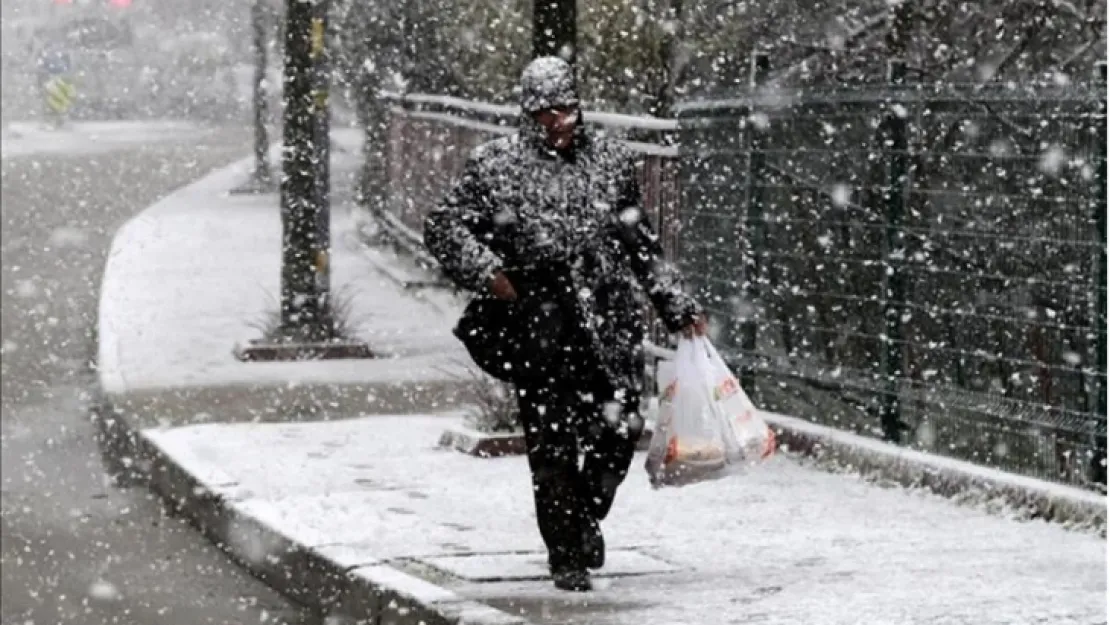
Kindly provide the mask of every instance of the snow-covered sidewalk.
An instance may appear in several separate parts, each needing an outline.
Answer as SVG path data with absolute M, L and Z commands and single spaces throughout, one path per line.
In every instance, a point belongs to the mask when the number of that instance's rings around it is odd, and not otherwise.
M 764 623 L 771 624 L 1092 624 L 1106 619 L 1106 543 L 1098 537 L 1039 522 L 1021 523 L 960 506 L 919 491 L 879 488 L 852 477 L 815 471 L 785 457 L 736 478 L 679 489 L 651 490 L 640 457 L 605 526 L 615 578 L 600 574 L 597 592 L 581 596 L 559 593 L 544 579 L 542 545 L 535 527 L 528 472 L 524 458 L 480 459 L 433 447 L 450 415 L 369 417 L 328 423 L 203 425 L 144 433 L 174 463 L 213 482 L 237 514 L 253 520 L 354 570 L 386 562 L 433 580 L 454 592 L 537 622 L 603 625 Z M 260 559 L 273 556 L 257 544 L 242 549 Z
M 375 407 L 375 397 L 403 387 L 406 397 L 419 404 L 421 388 L 463 384 L 465 352 L 450 333 L 452 319 L 440 309 L 412 294 L 407 294 L 375 266 L 374 257 L 357 238 L 355 218 L 348 206 L 333 208 L 331 263 L 333 295 L 347 313 L 347 322 L 380 358 L 313 362 L 241 362 L 233 354 L 235 347 L 263 336 L 262 327 L 272 321 L 280 303 L 281 226 L 277 195 L 230 195 L 228 191 L 246 180 L 253 162 L 246 158 L 170 195 L 125 224 L 115 235 L 104 275 L 100 300 L 98 366 L 101 391 L 111 400 L 125 401 L 133 397 L 156 398 L 165 420 L 189 423 L 198 412 L 217 420 L 267 419 L 266 403 L 295 404 L 294 391 L 305 388 L 303 401 L 316 401 L 353 414 L 389 410 Z M 217 406 L 191 405 L 215 397 L 213 389 L 224 389 L 215 404 L 233 402 L 241 407 L 238 414 L 211 414 Z M 337 150 L 336 169 L 341 171 L 352 154 Z M 255 392 L 240 401 L 230 395 L 234 389 Z M 429 391 L 429 402 L 441 396 Z
M 116 236 L 104 276 L 100 305 L 98 370 L 105 424 L 128 435 L 108 434 L 123 466 L 145 469 L 153 487 L 275 586 L 341 614 L 373 614 L 392 625 L 455 623 L 465 613 L 468 623 L 673 624 L 712 625 L 728 623 L 887 624 L 1097 623 L 1105 621 L 1106 542 L 1097 536 L 1039 522 L 1019 522 L 913 490 L 873 486 L 852 476 L 823 473 L 785 456 L 738 478 L 675 490 L 651 491 L 639 460 L 605 527 L 611 552 L 594 594 L 558 594 L 544 578 L 542 546 L 535 526 L 525 459 L 480 459 L 435 447 L 443 428 L 457 421 L 466 394 L 465 353 L 449 332 L 456 313 L 449 298 L 399 287 L 388 253 L 362 247 L 353 214 L 340 205 L 333 210 L 332 287 L 348 302 L 355 333 L 384 357 L 372 360 L 242 363 L 232 348 L 262 334 L 258 326 L 277 310 L 281 233 L 276 196 L 230 196 L 251 170 L 247 159 L 174 193 L 123 226 Z M 350 170 L 358 136 L 340 133 L 333 173 Z M 828 445 L 851 435 L 822 435 Z

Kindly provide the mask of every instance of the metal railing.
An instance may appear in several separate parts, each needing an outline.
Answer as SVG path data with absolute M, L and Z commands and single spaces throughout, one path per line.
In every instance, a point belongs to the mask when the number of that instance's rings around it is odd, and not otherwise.
M 715 341 L 740 370 L 746 386 L 763 407 L 998 468 L 1068 483 L 1089 484 L 1106 449 L 1106 168 L 1105 83 L 1034 87 L 910 85 L 894 63 L 889 84 L 863 88 L 780 93 L 761 84 L 769 63 L 754 62 L 753 90 L 708 102 L 680 104 L 678 121 L 586 112 L 584 119 L 625 140 L 642 156 L 645 211 L 652 215 L 669 258 L 679 263 L 721 330 Z M 471 148 L 516 126 L 516 108 L 428 95 L 389 95 L 380 217 L 417 247 L 423 217 L 443 196 Z
M 683 255 L 679 260 L 725 329 L 717 342 L 742 367 L 746 385 L 763 406 L 924 449 L 1038 477 L 1077 484 L 1105 478 L 1106 418 L 1106 75 L 1070 86 L 956 85 L 909 84 L 902 65 L 892 62 L 888 85 L 779 93 L 759 80 L 768 63 L 760 59 L 749 90 L 706 104 L 689 103 L 681 109 Z

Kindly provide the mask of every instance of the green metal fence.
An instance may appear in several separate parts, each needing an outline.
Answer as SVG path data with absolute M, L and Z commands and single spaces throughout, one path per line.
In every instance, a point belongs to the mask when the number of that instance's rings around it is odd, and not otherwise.
M 786 92 L 763 85 L 769 61 L 761 56 L 753 60 L 751 88 L 728 98 L 680 105 L 680 240 L 677 259 L 723 326 L 719 340 L 741 369 L 746 384 L 768 408 L 1007 470 L 1074 484 L 1105 483 L 1106 415 L 1106 89 L 1104 64 L 1092 78 L 1067 85 L 933 85 L 909 83 L 902 64 L 891 63 L 888 84 L 830 90 Z

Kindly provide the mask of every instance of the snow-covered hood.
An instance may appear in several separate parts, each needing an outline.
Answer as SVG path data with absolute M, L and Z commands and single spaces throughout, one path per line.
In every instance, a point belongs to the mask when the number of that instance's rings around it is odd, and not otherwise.
M 535 58 L 523 70 L 521 78 L 521 107 L 523 112 L 529 114 L 547 108 L 578 105 L 579 100 L 573 70 L 569 64 L 561 58 L 553 56 Z
M 546 145 L 546 131 L 532 118 L 534 112 L 548 108 L 579 105 L 579 100 L 574 72 L 570 64 L 558 57 L 552 56 L 534 58 L 523 70 L 520 83 L 521 113 L 520 129 L 523 136 L 538 147 L 544 150 Z M 581 136 L 583 125 L 580 111 L 575 135 Z

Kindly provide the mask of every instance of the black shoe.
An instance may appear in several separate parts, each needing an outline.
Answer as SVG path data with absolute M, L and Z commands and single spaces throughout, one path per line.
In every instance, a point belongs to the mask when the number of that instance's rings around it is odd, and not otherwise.
M 598 523 L 593 520 L 589 520 L 583 533 L 583 550 L 586 564 L 589 569 L 599 569 L 603 567 L 605 563 L 605 545 L 604 538 Z
M 589 572 L 587 570 L 571 569 L 565 569 L 561 570 L 552 570 L 552 577 L 555 587 L 564 591 L 577 592 L 587 592 L 592 590 L 592 585 Z

